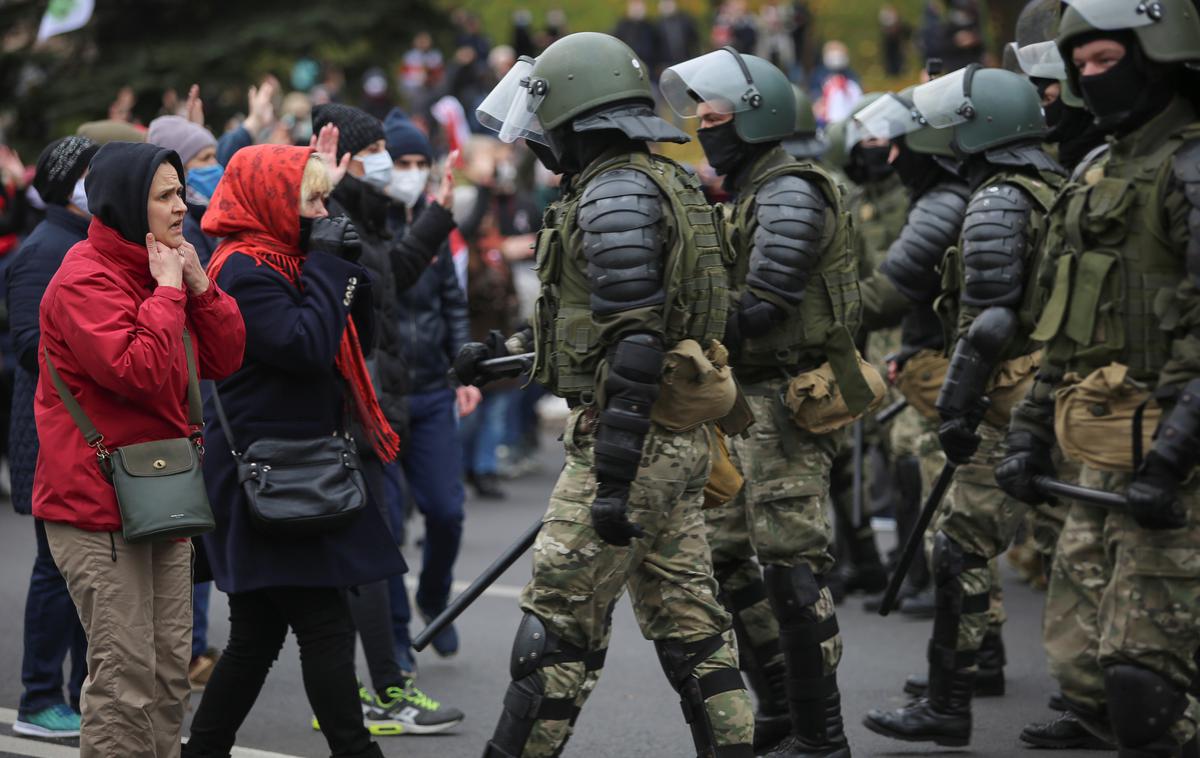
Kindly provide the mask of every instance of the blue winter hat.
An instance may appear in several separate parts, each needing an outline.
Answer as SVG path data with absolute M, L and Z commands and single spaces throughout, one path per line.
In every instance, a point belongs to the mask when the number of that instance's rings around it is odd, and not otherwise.
M 388 152 L 394 161 L 404 155 L 418 154 L 423 155 L 430 163 L 434 162 L 432 151 L 427 135 L 409 120 L 402 110 L 394 107 L 388 114 L 384 122 L 384 128 Z

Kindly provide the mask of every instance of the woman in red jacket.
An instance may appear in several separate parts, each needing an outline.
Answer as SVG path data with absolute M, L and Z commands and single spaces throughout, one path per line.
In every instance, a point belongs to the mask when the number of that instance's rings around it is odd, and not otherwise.
M 41 302 L 42 371 L 34 400 L 40 447 L 34 488 L 33 513 L 45 522 L 51 552 L 64 576 L 88 638 L 88 675 L 82 695 L 81 757 L 170 758 L 180 755 L 180 737 L 189 689 L 187 673 L 191 647 L 191 542 L 124 542 L 115 492 L 51 382 L 45 364 L 47 352 L 67 386 L 103 436 L 107 448 L 189 435 L 184 330 L 191 332 L 201 378 L 221 379 L 239 369 L 246 333 L 236 302 L 209 280 L 182 232 L 184 171 L 177 153 L 148 144 L 116 142 L 105 145 L 92 160 L 85 187 L 93 216 L 86 239 L 71 248 Z

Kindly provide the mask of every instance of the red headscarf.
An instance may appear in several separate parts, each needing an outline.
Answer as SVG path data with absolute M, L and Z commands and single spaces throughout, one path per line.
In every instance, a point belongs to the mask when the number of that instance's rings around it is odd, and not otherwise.
M 202 228 L 207 234 L 224 238 L 214 253 L 208 267 L 208 275 L 215 280 L 230 255 L 236 252 L 252 257 L 258 265 L 268 265 L 299 287 L 304 254 L 299 248 L 299 215 L 301 183 L 305 167 L 313 150 L 302 147 L 263 145 L 240 149 L 233 157 L 215 191 L 202 221 Z M 353 319 L 348 318 L 335 364 L 350 388 L 358 416 L 379 458 L 387 463 L 398 455 L 400 440 L 386 420 L 375 395 Z

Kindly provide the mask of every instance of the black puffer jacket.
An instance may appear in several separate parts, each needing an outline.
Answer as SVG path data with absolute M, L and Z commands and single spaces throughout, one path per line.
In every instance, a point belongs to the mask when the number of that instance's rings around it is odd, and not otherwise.
M 411 393 L 431 392 L 449 387 L 448 374 L 452 360 L 461 346 L 470 340 L 470 325 L 465 294 L 456 273 L 447 231 L 434 260 L 414 285 L 399 295 L 399 329 L 403 354 L 407 362 Z M 395 237 L 411 235 L 413 230 L 427 225 L 429 213 L 446 213 L 438 205 L 421 198 L 413 210 L 413 222 L 409 223 L 404 208 L 393 206 L 389 215 L 389 227 Z
M 358 262 L 371 272 L 374 282 L 372 291 L 376 316 L 376 342 L 368 362 L 381 406 L 386 416 L 403 440 L 406 436 L 408 414 L 405 396 L 409 391 L 419 391 L 409 379 L 408 361 L 438 360 L 407 349 L 408 330 L 405 322 L 411 318 L 402 304 L 405 289 L 419 289 L 432 268 L 430 261 L 443 247 L 455 224 L 450 213 L 437 204 L 431 204 L 415 222 L 396 233 L 388 231 L 389 199 L 374 188 L 350 176 L 346 176 L 334 191 L 329 208 L 331 215 L 346 214 L 355 225 L 362 241 L 362 259 Z M 447 369 L 442 370 L 443 386 Z

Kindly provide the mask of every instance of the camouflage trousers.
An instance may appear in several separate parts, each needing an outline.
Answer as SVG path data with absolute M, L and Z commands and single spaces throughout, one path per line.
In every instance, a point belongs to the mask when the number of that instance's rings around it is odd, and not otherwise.
M 731 596 L 748 587 L 762 585 L 760 563 L 786 566 L 807 565 L 818 577 L 832 568 L 833 560 L 829 547 L 833 532 L 826 512 L 830 470 L 839 435 L 816 436 L 800 430 L 787 415 L 778 397 L 785 382 L 780 380 L 744 387 L 756 421 L 745 437 L 734 437 L 729 440 L 731 458 L 745 479 L 745 485 L 735 498 L 722 507 L 705 509 L 705 519 L 714 565 L 720 567 L 722 591 Z M 739 610 L 738 617 L 753 648 L 772 645 L 779 639 L 779 625 L 767 599 L 759 597 Z M 821 643 L 824 674 L 834 674 L 842 655 L 842 642 L 839 634 Z M 824 586 L 812 610 L 818 623 L 834 616 L 833 598 Z
M 649 640 L 691 643 L 722 634 L 727 642 L 697 665 L 693 675 L 698 678 L 720 669 L 737 669 L 736 650 L 728 614 L 718 601 L 700 505 L 710 464 L 707 431 L 703 428 L 676 435 L 654 425 L 646 437 L 639 472 L 631 487 L 628 503 L 631 519 L 646 531 L 625 548 L 605 544 L 591 526 L 590 509 L 598 487 L 594 474 L 594 422 L 581 408 L 569 414 L 564 439 L 566 462 L 553 491 L 533 552 L 533 574 L 520 599 L 522 609 L 539 617 L 550 633 L 588 652 L 600 651 L 608 646 L 613 608 L 627 587 L 642 634 Z M 740 689 L 715 694 L 704 702 L 718 745 L 751 744 L 753 734 L 753 711 L 747 691 Z M 540 668 L 546 698 L 573 700 L 576 716 L 599 679 L 600 669 L 588 670 L 583 662 L 562 662 Z M 574 728 L 571 720 L 538 719 L 521 754 L 527 758 L 557 756 Z
M 1077 502 L 1070 504 L 1053 562 L 1045 609 L 1043 635 L 1052 673 L 1069 700 L 1085 709 L 1103 713 L 1106 705 L 1103 666 L 1124 662 L 1149 669 L 1186 688 L 1196 673 L 1192 656 L 1200 646 L 1200 502 L 1200 480 L 1194 478 L 1182 486 L 1179 496 L 1190 514 L 1187 527 L 1174 530 L 1148 530 L 1140 528 L 1130 516 Z M 1084 486 L 1112 492 L 1124 492 L 1132 478 L 1129 474 L 1094 470 L 1084 465 L 1078 481 Z M 1191 738 L 1200 722 L 1200 705 L 1190 696 L 1187 712 L 1170 730 L 1171 737 L 1181 745 Z

